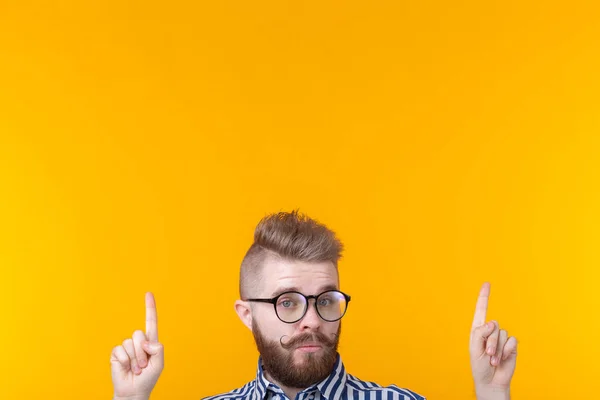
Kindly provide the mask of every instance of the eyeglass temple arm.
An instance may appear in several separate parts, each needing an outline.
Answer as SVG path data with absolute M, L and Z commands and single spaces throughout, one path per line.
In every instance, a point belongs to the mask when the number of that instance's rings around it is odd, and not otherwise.
M 244 301 L 259 302 L 274 304 L 276 300 L 277 299 L 260 299 L 250 298 L 252 299 L 247 299 Z

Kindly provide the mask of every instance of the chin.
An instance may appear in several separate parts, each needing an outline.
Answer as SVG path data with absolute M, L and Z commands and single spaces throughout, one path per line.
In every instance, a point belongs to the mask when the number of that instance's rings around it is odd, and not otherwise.
M 304 352 L 300 350 L 295 350 L 294 352 L 296 353 L 294 357 L 296 363 L 299 364 L 304 364 L 316 358 L 320 358 L 322 355 L 322 350 L 319 350 L 315 352 Z

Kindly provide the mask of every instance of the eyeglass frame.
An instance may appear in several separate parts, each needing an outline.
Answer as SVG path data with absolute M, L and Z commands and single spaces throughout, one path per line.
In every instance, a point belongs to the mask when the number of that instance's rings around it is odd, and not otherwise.
M 245 301 L 253 302 L 257 302 L 268 303 L 273 304 L 275 313 L 279 320 L 285 323 L 291 324 L 295 323 L 299 321 L 305 317 L 310 305 L 308 301 L 312 298 L 315 299 L 314 306 L 318 316 L 323 320 L 327 322 L 333 322 L 338 321 L 347 313 L 348 304 L 351 300 L 351 296 L 339 290 L 334 289 L 330 289 L 323 292 L 317 295 L 311 295 L 307 296 L 300 292 L 296 291 L 287 291 L 280 294 L 272 298 L 267 299 L 263 298 L 256 298 L 246 299 Z M 294 321 L 289 322 L 282 320 L 277 311 L 277 300 L 282 296 L 291 293 L 298 294 L 306 299 L 306 303 L 305 309 L 301 317 Z M 346 301 L 346 305 L 344 311 L 340 317 L 334 320 L 327 320 L 321 315 L 317 306 L 317 299 L 322 295 L 330 292 L 335 292 L 339 293 L 343 295 Z

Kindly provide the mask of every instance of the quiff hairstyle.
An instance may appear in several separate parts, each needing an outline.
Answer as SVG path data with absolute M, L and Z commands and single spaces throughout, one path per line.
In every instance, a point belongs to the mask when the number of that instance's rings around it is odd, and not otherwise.
M 318 262 L 330 261 L 337 269 L 338 261 L 342 256 L 343 245 L 334 232 L 321 223 L 302 214 L 297 210 L 289 212 L 281 212 L 268 215 L 261 220 L 256 227 L 254 234 L 254 241 L 247 252 L 241 264 L 239 288 L 241 300 L 254 296 L 251 289 L 256 287 L 260 279 L 260 273 L 267 258 L 272 257 L 291 261 Z

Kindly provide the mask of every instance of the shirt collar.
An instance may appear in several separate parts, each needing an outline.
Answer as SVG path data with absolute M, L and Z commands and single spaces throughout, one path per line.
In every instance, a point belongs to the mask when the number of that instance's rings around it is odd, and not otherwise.
M 337 400 L 339 399 L 347 380 L 347 376 L 341 357 L 338 352 L 334 366 L 330 375 L 320 382 L 305 389 L 301 392 L 310 392 L 318 390 L 323 398 L 326 400 Z M 254 395 L 254 400 L 264 400 L 268 390 L 279 393 L 283 393 L 281 389 L 276 385 L 267 380 L 263 371 L 262 364 L 262 358 L 259 356 Z

